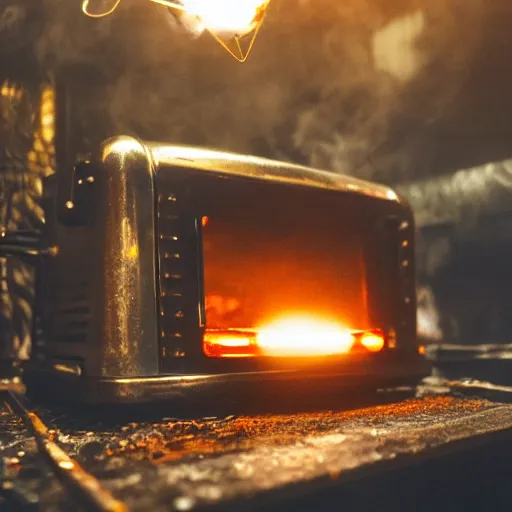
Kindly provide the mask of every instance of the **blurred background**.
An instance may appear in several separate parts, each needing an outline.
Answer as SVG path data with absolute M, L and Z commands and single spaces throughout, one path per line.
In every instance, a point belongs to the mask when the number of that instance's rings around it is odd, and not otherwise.
M 512 2 L 503 0 L 273 0 L 251 56 L 243 65 L 234 60 L 206 34 L 196 38 L 181 28 L 166 9 L 145 0 L 122 0 L 115 14 L 97 21 L 83 16 L 80 0 L 0 0 L 0 225 L 12 229 L 39 229 L 43 220 L 40 205 L 41 177 L 64 170 L 106 137 L 120 133 L 170 143 L 196 144 L 295 162 L 392 185 L 411 202 L 418 222 L 418 331 L 423 342 L 467 344 L 512 342 L 512 200 L 512 30 Z M 0 348 L 2 359 L 29 357 L 33 271 L 13 259 L 0 260 Z M 114 0 L 90 0 L 90 9 L 101 10 L 112 8 Z

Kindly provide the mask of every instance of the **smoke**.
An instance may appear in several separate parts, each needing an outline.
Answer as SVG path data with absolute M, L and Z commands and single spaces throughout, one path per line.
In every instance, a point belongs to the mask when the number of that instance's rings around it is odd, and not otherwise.
M 443 338 L 443 332 L 441 328 L 441 322 L 440 315 L 432 289 L 428 286 L 418 287 L 417 300 L 417 328 L 418 336 L 424 341 L 439 343 Z
M 116 131 L 165 142 L 196 144 L 290 160 L 388 182 L 419 176 L 431 171 L 429 152 L 420 138 L 423 129 L 444 113 L 465 82 L 475 47 L 479 44 L 483 9 L 481 0 L 344 0 L 273 0 L 267 18 L 248 61 L 241 65 L 229 57 L 207 34 L 196 39 L 171 23 L 167 10 L 143 0 L 123 0 L 113 16 L 100 20 L 89 20 L 81 14 L 79 0 L 45 0 L 48 21 L 37 43 L 38 58 L 46 66 L 61 68 L 74 64 L 92 64 L 108 76 L 105 104 Z M 103 0 L 107 8 L 114 0 Z

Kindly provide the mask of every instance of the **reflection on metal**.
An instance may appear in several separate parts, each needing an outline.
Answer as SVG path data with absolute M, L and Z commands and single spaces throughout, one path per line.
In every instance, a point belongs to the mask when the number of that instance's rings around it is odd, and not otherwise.
M 154 251 L 149 249 L 156 246 L 155 235 L 153 170 L 145 147 L 134 139 L 120 137 L 106 143 L 102 150 L 102 173 L 97 176 L 99 195 L 97 212 L 105 221 L 102 229 L 105 249 L 102 262 L 104 291 L 99 300 L 105 300 L 104 320 L 101 335 L 103 349 L 101 369 L 102 376 L 138 376 L 158 373 L 156 286 L 154 277 L 156 273 Z
M 79 376 L 83 373 L 80 366 L 76 364 L 64 363 L 56 363 L 53 365 L 53 369 L 58 372 L 66 373 L 75 376 Z
M 397 186 L 396 190 L 409 201 L 413 209 L 418 227 L 431 226 L 458 222 L 462 220 L 475 219 L 481 216 L 508 212 L 512 211 L 512 159 L 500 162 L 496 162 L 473 168 L 461 170 L 449 175 L 426 180 L 408 183 Z
M 207 31 L 230 55 L 240 62 L 246 61 L 253 47 L 256 38 L 262 25 L 266 12 L 271 0 L 182 0 L 178 1 L 164 0 L 148 0 L 152 2 L 167 7 L 182 26 L 197 34 Z M 89 7 L 90 0 L 82 0 L 82 12 L 92 18 L 103 18 L 113 13 L 118 7 L 121 0 L 113 0 L 111 7 L 105 11 L 96 13 L 92 12 Z
M 293 164 L 280 162 L 268 159 L 194 147 L 148 144 L 156 164 L 183 167 L 242 177 L 251 177 L 292 184 L 356 193 L 374 198 L 383 199 L 400 203 L 401 200 L 394 190 L 386 186 L 362 180 L 346 175 L 342 175 Z

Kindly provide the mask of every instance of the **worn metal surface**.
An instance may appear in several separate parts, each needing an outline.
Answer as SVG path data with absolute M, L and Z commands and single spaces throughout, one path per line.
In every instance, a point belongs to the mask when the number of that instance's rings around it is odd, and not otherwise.
M 469 222 L 485 215 L 510 213 L 510 199 L 512 195 L 512 159 L 499 162 L 495 162 L 469 169 L 460 170 L 451 175 L 436 177 L 420 181 L 402 184 L 396 187 L 397 191 L 407 198 L 414 210 L 417 227 L 425 227 L 451 223 L 464 227 Z
M 43 409 L 40 413 L 55 441 L 98 479 L 104 487 L 126 503 L 131 510 L 187 510 L 205 505 L 234 504 L 233 500 L 252 500 L 267 493 L 278 495 L 291 484 L 312 484 L 325 478 L 341 483 L 355 471 L 376 466 L 389 467 L 398 460 L 410 460 L 461 440 L 475 440 L 495 432 L 512 428 L 512 405 L 476 398 L 457 398 L 444 381 L 432 378 L 416 391 L 418 396 L 393 404 L 393 394 L 383 392 L 377 401 L 389 403 L 359 407 L 354 399 L 345 408 L 341 397 L 337 409 L 322 412 L 322 398 L 318 400 L 317 411 L 266 415 L 256 412 L 237 416 L 184 419 L 169 418 L 174 411 L 166 405 L 151 411 L 97 412 L 52 413 Z M 71 506 L 62 489 L 43 469 L 25 430 L 4 407 L 1 414 L 1 453 L 18 488 L 39 500 L 45 510 L 65 510 Z M 307 406 L 304 402 L 301 407 L 295 404 L 296 410 L 306 410 Z
M 153 159 L 157 165 L 175 166 L 222 174 L 228 176 L 248 177 L 262 179 L 275 182 L 314 187 L 344 192 L 361 194 L 368 197 L 400 202 L 400 199 L 391 188 L 380 184 L 362 180 L 346 175 L 339 175 L 329 172 L 298 165 L 252 156 L 214 150 L 191 146 L 180 146 L 166 145 L 153 143 L 147 145 Z

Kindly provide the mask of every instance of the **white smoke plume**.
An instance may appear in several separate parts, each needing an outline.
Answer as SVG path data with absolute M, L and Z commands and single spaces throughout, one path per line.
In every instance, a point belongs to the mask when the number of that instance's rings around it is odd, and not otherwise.
M 426 286 L 418 288 L 417 299 L 418 304 L 417 309 L 417 329 L 418 335 L 423 342 L 427 341 L 433 343 L 438 343 L 442 341 L 443 337 L 443 333 L 441 327 L 441 321 L 439 312 L 432 289 Z
M 110 17 L 100 20 L 89 20 L 82 15 L 79 0 L 45 0 L 48 21 L 37 46 L 39 58 L 54 65 L 95 63 L 111 75 L 111 84 L 105 101 L 118 131 L 163 141 L 198 144 L 303 162 L 320 167 L 390 182 L 398 180 L 405 176 L 422 146 L 415 134 L 442 114 L 464 82 L 475 46 L 479 44 L 483 7 L 482 0 L 372 0 L 273 0 L 266 20 L 249 60 L 243 65 L 233 61 L 207 34 L 195 39 L 171 24 L 166 10 L 145 0 L 122 0 L 119 9 Z M 426 157 L 417 173 L 427 172 L 429 162 Z M 102 0 L 107 8 L 113 0 Z

